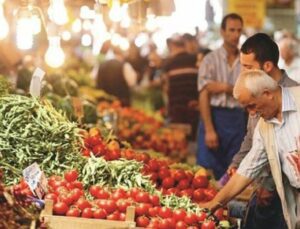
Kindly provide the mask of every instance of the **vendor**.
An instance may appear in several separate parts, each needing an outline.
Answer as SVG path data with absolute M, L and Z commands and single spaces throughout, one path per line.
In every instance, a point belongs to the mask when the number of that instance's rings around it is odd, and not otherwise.
M 200 206 L 211 209 L 213 211 L 219 207 L 223 206 L 237 195 L 251 183 L 264 169 L 269 164 L 278 194 L 280 198 L 286 224 L 288 229 L 300 228 L 300 122 L 299 118 L 300 112 L 300 86 L 288 88 L 278 86 L 278 83 L 264 72 L 260 70 L 251 70 L 241 73 L 234 87 L 233 95 L 246 108 L 251 115 L 255 115 L 259 114 L 261 118 L 255 129 L 253 140 L 253 145 L 250 151 L 243 160 L 236 173 L 216 196 L 213 200 Z

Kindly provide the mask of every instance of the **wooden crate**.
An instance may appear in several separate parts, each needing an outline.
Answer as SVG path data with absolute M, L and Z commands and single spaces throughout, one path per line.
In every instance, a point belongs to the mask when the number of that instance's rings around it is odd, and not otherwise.
M 135 209 L 131 206 L 127 208 L 126 214 L 125 221 L 117 221 L 97 219 L 89 219 L 77 217 L 57 216 L 53 214 L 53 202 L 46 199 L 45 203 L 45 207 L 41 214 L 41 218 L 49 229 L 106 229 L 120 229 L 135 228 L 136 225 L 134 219 Z

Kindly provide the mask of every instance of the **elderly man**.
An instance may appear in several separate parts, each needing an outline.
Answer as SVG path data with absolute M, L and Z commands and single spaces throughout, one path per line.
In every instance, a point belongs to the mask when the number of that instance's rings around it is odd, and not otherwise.
M 233 93 L 235 98 L 247 109 L 250 114 L 258 114 L 261 118 L 255 130 L 253 138 L 253 145 L 250 151 L 242 162 L 236 173 L 216 196 L 212 201 L 202 205 L 202 207 L 207 207 L 214 210 L 223 205 L 233 198 L 252 182 L 264 170 L 265 166 L 269 165 L 281 202 L 285 220 L 289 229 L 300 228 L 300 87 L 283 88 L 279 87 L 277 82 L 261 70 L 250 70 L 241 73 L 235 85 Z

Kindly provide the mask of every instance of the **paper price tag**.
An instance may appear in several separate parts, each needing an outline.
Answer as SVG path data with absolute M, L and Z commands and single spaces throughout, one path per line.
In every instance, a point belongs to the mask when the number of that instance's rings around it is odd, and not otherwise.
M 47 191 L 47 180 L 43 172 L 39 167 L 40 166 L 36 163 L 33 163 L 33 164 L 29 166 L 23 170 L 23 175 L 24 179 L 35 196 L 36 196 L 40 199 L 42 199 Z
M 42 69 L 38 68 L 36 68 L 33 74 L 30 85 L 30 94 L 33 96 L 40 96 L 42 80 L 45 74 L 45 73 Z

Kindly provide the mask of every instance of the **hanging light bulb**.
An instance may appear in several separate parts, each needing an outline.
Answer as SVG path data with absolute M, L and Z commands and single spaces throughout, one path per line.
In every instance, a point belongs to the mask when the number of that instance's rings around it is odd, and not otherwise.
M 82 34 L 81 43 L 82 45 L 86 47 L 90 46 L 92 43 L 92 38 L 90 34 L 84 34 L 83 36 Z
M 50 36 L 52 37 L 48 37 L 49 42 L 49 46 L 46 52 L 45 56 L 45 60 L 48 65 L 49 66 L 53 68 L 57 68 L 63 65 L 63 64 L 65 60 L 65 55 L 60 45 L 60 37 L 58 36 Z
M 124 4 L 122 7 L 122 20 L 120 24 L 122 28 L 129 28 L 131 23 L 131 20 L 128 13 L 128 4 Z
M 117 22 L 121 21 L 122 17 L 122 11 L 121 9 L 119 0 L 113 0 L 112 4 L 112 8 L 111 8 L 109 13 L 109 17 L 113 22 Z
M 9 31 L 9 27 L 5 17 L 4 15 L 4 11 L 3 6 L 4 1 L 3 1 L 1 2 L 0 3 L 0 29 L 1 27 L 0 32 L 0 40 L 1 40 L 7 37 Z
M 58 25 L 63 25 L 67 23 L 69 19 L 68 18 L 67 10 L 64 4 L 64 0 L 51 0 L 51 3 L 48 10 L 48 14 L 51 21 Z
M 16 40 L 17 46 L 19 49 L 26 50 L 31 49 L 33 45 L 33 30 L 31 18 L 31 13 L 28 7 L 27 2 L 28 1 L 22 1 L 22 6 L 18 9 L 16 19 L 17 17 L 16 30 Z

